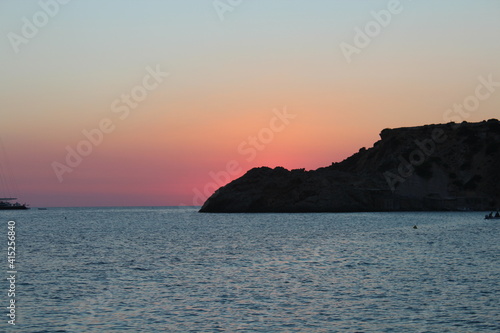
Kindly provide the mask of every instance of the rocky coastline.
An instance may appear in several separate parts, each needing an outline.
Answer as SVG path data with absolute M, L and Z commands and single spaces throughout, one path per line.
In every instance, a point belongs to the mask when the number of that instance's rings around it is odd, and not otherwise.
M 353 212 L 394 211 L 449 211 L 470 210 L 481 211 L 497 209 L 500 205 L 500 122 L 494 119 L 477 123 L 450 123 L 381 130 L 379 140 L 370 149 L 363 148 L 343 161 L 314 170 L 307 171 L 303 169 L 288 170 L 282 167 L 271 168 L 265 167 L 251 169 L 243 176 L 218 189 L 201 207 L 200 212 L 240 213 L 271 212 Z

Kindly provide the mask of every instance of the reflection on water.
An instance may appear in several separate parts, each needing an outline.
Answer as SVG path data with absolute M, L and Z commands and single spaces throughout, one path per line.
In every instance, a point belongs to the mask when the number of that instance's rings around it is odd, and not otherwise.
M 500 223 L 482 220 L 483 213 L 362 213 L 340 214 L 200 214 L 191 208 L 73 208 L 42 211 L 8 212 L 4 219 L 16 219 L 18 229 L 19 277 L 17 297 L 19 304 L 17 329 L 24 331 L 111 332 L 191 331 L 306 332 L 364 331 L 423 332 L 500 331 L 499 316 L 500 274 L 498 236 Z

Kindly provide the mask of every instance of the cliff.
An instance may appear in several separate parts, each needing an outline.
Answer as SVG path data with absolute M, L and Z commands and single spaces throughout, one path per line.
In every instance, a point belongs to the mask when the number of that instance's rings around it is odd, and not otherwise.
M 343 161 L 330 166 L 309 171 L 301 169 L 290 171 L 281 167 L 273 168 L 264 167 L 251 169 L 244 175 L 217 190 L 203 205 L 199 212 L 330 212 L 383 211 L 496 210 L 500 205 L 500 122 L 494 119 L 477 123 L 453 123 L 383 130 L 380 134 L 381 139 L 368 149 L 362 148 L 356 153 Z

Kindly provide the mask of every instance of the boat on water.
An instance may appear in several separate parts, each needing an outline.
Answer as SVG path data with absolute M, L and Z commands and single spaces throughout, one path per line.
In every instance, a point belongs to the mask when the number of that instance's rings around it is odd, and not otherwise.
M 12 169 L 5 149 L 2 141 L 0 136 L 0 203 L 0 210 L 25 210 L 30 208 L 26 203 L 22 204 L 17 201 L 18 199 L 12 196 L 18 196 L 15 194 L 16 185 L 15 180 L 11 171 Z
M 16 201 L 14 202 L 10 202 L 18 199 L 16 198 L 0 198 L 0 210 L 22 210 L 29 209 L 29 206 L 26 204 L 20 204 L 20 203 Z
M 485 215 L 485 219 L 496 219 L 500 220 L 500 212 L 497 211 L 495 215 L 494 216 L 492 211 L 490 214 Z

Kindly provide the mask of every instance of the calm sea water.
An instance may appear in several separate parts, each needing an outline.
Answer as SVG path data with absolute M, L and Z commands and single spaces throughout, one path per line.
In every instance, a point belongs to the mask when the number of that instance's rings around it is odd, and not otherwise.
M 7 238 L 7 220 L 16 220 L 18 268 L 16 286 L 17 326 L 7 325 L 8 284 L 3 278 L 3 314 L 0 330 L 26 332 L 348 332 L 500 332 L 500 222 L 482 220 L 483 213 L 360 213 L 340 214 L 200 214 L 193 208 L 50 208 L 45 211 L 1 212 L 3 233 Z M 6 241 L 2 250 L 6 258 Z M 4 274 L 8 271 L 5 257 Z

